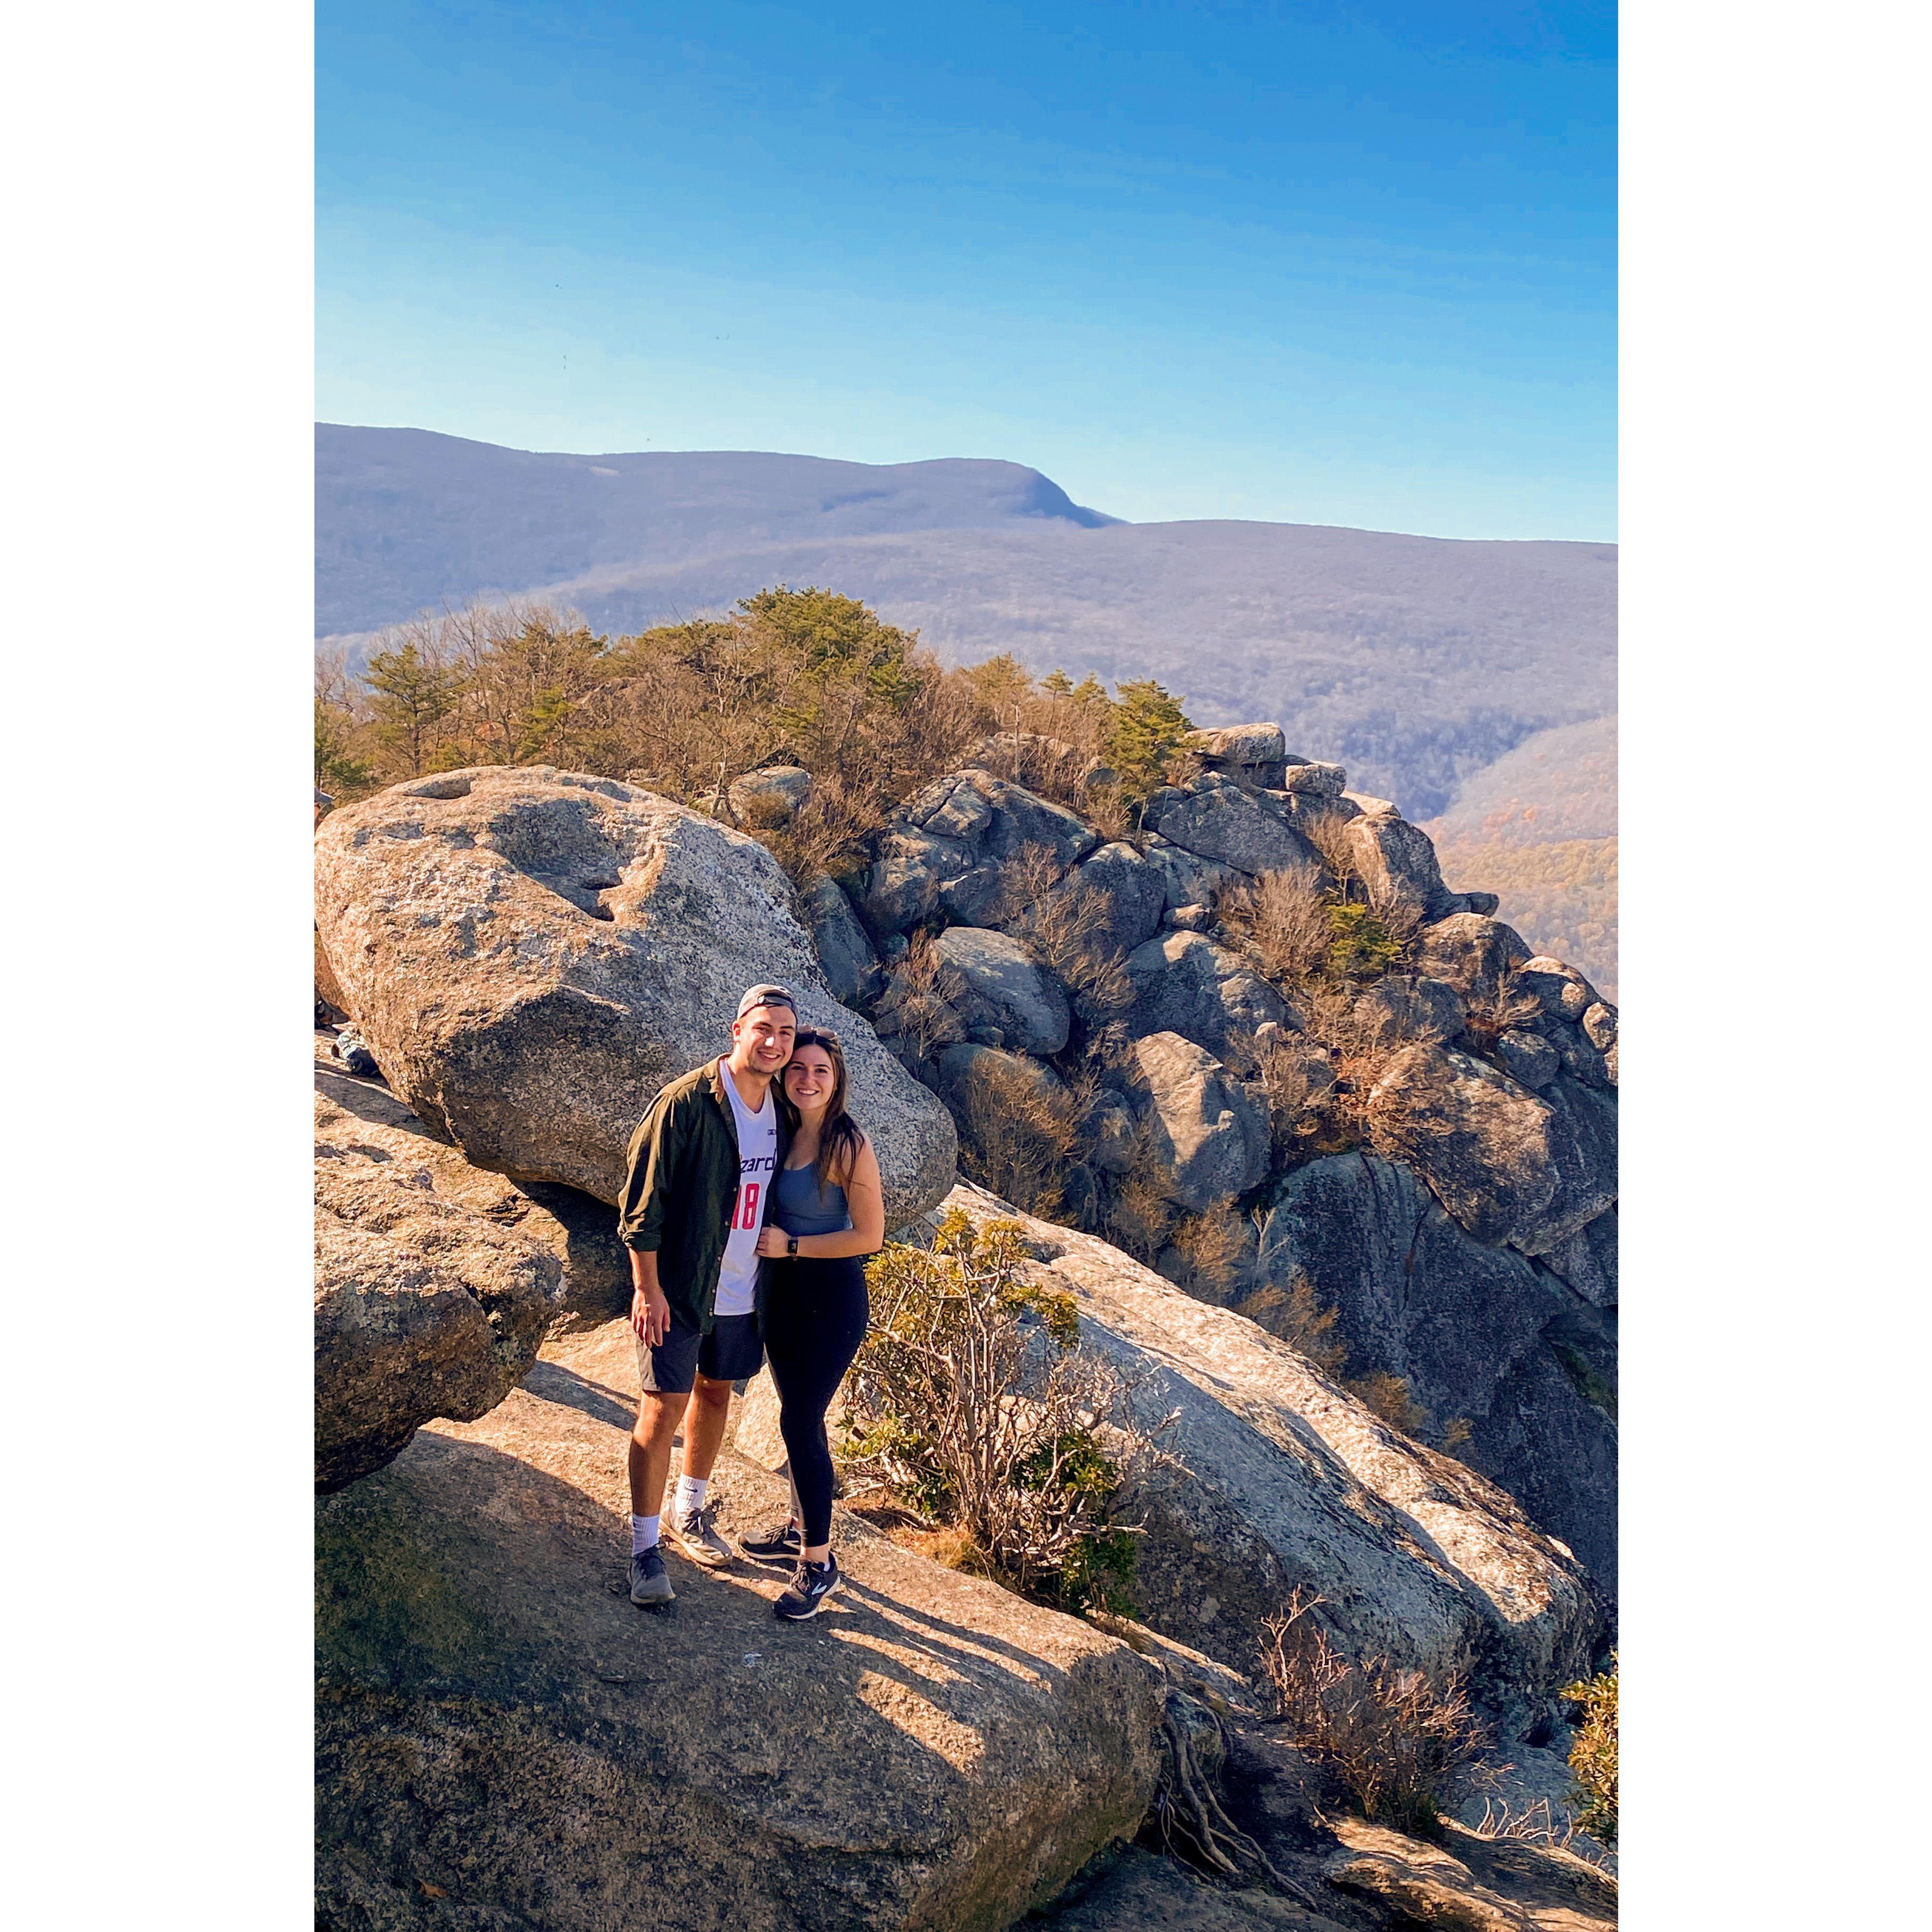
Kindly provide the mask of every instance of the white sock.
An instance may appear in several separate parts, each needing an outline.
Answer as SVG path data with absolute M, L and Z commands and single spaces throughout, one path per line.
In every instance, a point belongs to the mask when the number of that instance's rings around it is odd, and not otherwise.
M 703 1507 L 708 1488 L 708 1479 L 681 1474 L 679 1478 L 676 1493 L 676 1508 L 680 1516 L 687 1515 Z
M 633 1556 L 640 1554 L 658 1544 L 660 1536 L 661 1515 L 641 1516 L 633 1514 L 631 1517 Z

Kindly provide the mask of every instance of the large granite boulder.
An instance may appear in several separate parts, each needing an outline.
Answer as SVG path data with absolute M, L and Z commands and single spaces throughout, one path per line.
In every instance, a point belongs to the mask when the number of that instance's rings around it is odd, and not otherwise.
M 1136 998 L 1123 1017 L 1130 1036 L 1164 1031 L 1180 1034 L 1246 1073 L 1255 1067 L 1256 1032 L 1267 1024 L 1292 1030 L 1298 1024 L 1293 1012 L 1275 989 L 1249 970 L 1238 956 L 1198 932 L 1174 931 L 1155 935 L 1129 956 L 1125 966 Z
M 874 999 L 883 988 L 885 975 L 878 956 L 843 890 L 834 879 L 821 874 L 801 894 L 802 904 L 829 989 L 841 1004 L 856 1007 Z
M 1066 1046 L 1072 1020 L 1065 992 L 1023 942 L 998 930 L 958 926 L 946 929 L 933 942 L 932 952 L 944 971 L 953 977 L 950 1001 L 967 1031 L 988 1028 L 998 1030 L 1005 1043 L 1028 1053 L 1051 1055 Z
M 1492 1706 L 1538 1702 L 1586 1668 L 1603 1618 L 1580 1563 L 1534 1523 L 1516 1500 L 1464 1464 L 1401 1436 L 1254 1321 L 1198 1302 L 1102 1240 L 1024 1215 L 964 1182 L 949 1199 L 977 1222 L 1004 1216 L 1020 1220 L 1033 1242 L 1043 1279 L 1076 1298 L 1085 1346 L 1098 1348 L 1140 1387 L 1139 1402 L 1150 1417 L 1180 1411 L 1166 1444 L 1176 1462 L 1149 1474 L 1124 1504 L 1127 1518 L 1143 1522 L 1135 1583 L 1142 1622 L 1238 1669 L 1252 1670 L 1263 1624 L 1298 1584 L 1322 1594 L 1331 1635 L 1356 1655 L 1378 1652 L 1437 1675 L 1461 1670 Z
M 1255 1273 L 1258 1284 L 1284 1294 L 1300 1280 L 1337 1318 L 1332 1336 L 1346 1346 L 1346 1372 L 1356 1378 L 1379 1373 L 1400 1376 L 1427 1418 L 1421 1432 L 1432 1442 L 1456 1442 L 1454 1454 L 1515 1496 L 1540 1525 L 1574 1549 L 1612 1595 L 1616 1576 L 1616 1427 L 1606 1410 L 1578 1387 L 1600 1363 L 1605 1390 L 1614 1380 L 1613 1347 L 1595 1312 L 1546 1269 L 1511 1250 L 1476 1242 L 1444 1210 L 1408 1167 L 1360 1151 L 1319 1159 L 1292 1173 L 1280 1186 L 1262 1230 Z
M 1241 783 L 1256 787 L 1280 787 L 1287 757 L 1284 736 L 1278 723 L 1257 723 L 1191 731 L 1183 740 L 1183 747 L 1210 771 L 1227 774 Z
M 1371 896 L 1371 903 L 1387 903 L 1401 908 L 1420 920 L 1455 914 L 1462 902 L 1445 887 L 1433 845 L 1427 835 L 1404 820 L 1392 806 L 1385 810 L 1360 814 L 1348 822 L 1343 832 L 1358 874 Z
M 316 1036 L 314 1134 L 317 1159 L 351 1163 L 370 1163 L 410 1186 L 538 1244 L 555 1256 L 562 1272 L 552 1322 L 553 1330 L 599 1325 L 628 1310 L 632 1293 L 630 1265 L 610 1206 L 592 1197 L 554 1184 L 532 1183 L 521 1187 L 500 1173 L 475 1166 L 378 1082 L 348 1076 L 328 1057 L 322 1035 Z
M 737 823 L 744 826 L 769 826 L 786 824 L 809 799 L 813 788 L 812 774 L 796 765 L 763 767 L 739 776 L 728 788 L 726 800 Z
M 855 891 L 858 913 L 881 942 L 923 924 L 952 922 L 987 927 L 1006 926 L 1014 915 L 1009 862 L 1031 847 L 1047 854 L 1058 871 L 1070 868 L 1099 845 L 1099 836 L 1077 815 L 988 770 L 970 767 L 933 781 L 903 803 L 878 841 L 874 859 Z
M 1424 928 L 1418 939 L 1415 955 L 1417 970 L 1420 974 L 1446 982 L 1467 1000 L 1492 1001 L 1500 996 L 1514 970 L 1531 959 L 1531 950 L 1513 928 L 1488 916 L 1466 912 L 1451 914 Z
M 982 860 L 1004 862 L 1029 847 L 1042 848 L 1062 868 L 1076 863 L 1100 843 L 1096 833 L 1077 814 L 984 769 L 968 769 L 934 782 L 907 802 L 898 814 L 910 824 L 971 842 Z
M 1201 858 L 1220 862 L 1251 874 L 1297 865 L 1315 866 L 1320 862 L 1313 848 L 1303 836 L 1245 789 L 1217 772 L 1208 772 L 1157 794 L 1147 809 L 1147 825 L 1169 842 Z
M 1166 1198 L 1194 1212 L 1219 1205 L 1258 1185 L 1268 1172 L 1270 1134 L 1265 1108 L 1222 1064 L 1200 1046 L 1172 1032 L 1157 1032 L 1135 1042 L 1132 1051 L 1132 1078 L 1138 1094 L 1144 1098 L 1150 1148 L 1159 1166 L 1159 1184 Z
M 1371 1105 L 1381 1111 L 1387 1144 L 1420 1175 L 1449 1212 L 1480 1241 L 1510 1245 L 1529 1255 L 1546 1254 L 1602 1214 L 1617 1198 L 1616 1114 L 1610 1096 L 1559 1077 L 1541 1092 L 1532 1092 L 1493 1066 L 1464 1052 L 1430 1044 L 1402 1048 L 1388 1060 L 1371 1095 Z
M 1093 907 L 1091 944 L 1096 952 L 1129 954 L 1156 933 L 1166 906 L 1167 880 L 1161 869 L 1131 846 L 1116 841 L 1104 845 L 1082 860 L 1054 890 L 1078 908 Z
M 1228 892 L 1252 883 L 1251 875 L 1234 867 L 1204 860 L 1153 833 L 1144 837 L 1146 859 L 1162 884 L 1163 911 L 1171 915 L 1184 908 L 1211 906 Z
M 952 1180 L 956 1139 L 946 1110 L 881 1046 L 866 1022 L 834 1000 L 776 861 L 754 840 L 655 794 L 548 767 L 482 767 L 410 782 L 333 812 L 316 837 L 317 924 L 334 970 L 392 1086 L 434 1130 L 454 1141 L 472 1162 L 524 1180 L 557 1182 L 614 1202 L 631 1132 L 661 1085 L 728 1048 L 731 1021 L 746 986 L 774 979 L 794 988 L 802 1020 L 834 1027 L 846 1043 L 854 1109 L 877 1145 L 893 1226 L 942 1196 Z
M 314 1470 L 317 1491 L 334 1491 L 392 1461 L 425 1422 L 440 1416 L 473 1420 L 498 1405 L 530 1369 L 560 1300 L 562 1267 L 550 1249 L 436 1192 L 415 1172 L 364 1154 L 338 1139 L 317 1140 L 315 1163 Z
M 457 1925 L 598 1932 L 617 1926 L 828 1932 L 923 1928 L 994 1932 L 1052 1898 L 1096 1850 L 1138 1826 L 1154 1790 L 1163 1677 L 1117 1638 L 902 1549 L 842 1512 L 833 1532 L 847 1586 L 812 1623 L 778 1624 L 770 1604 L 784 1579 L 742 1564 L 711 1574 L 672 1559 L 676 1602 L 664 1612 L 638 1611 L 625 1594 L 625 1456 L 635 1388 L 627 1326 L 604 1348 L 582 1337 L 478 1425 L 433 1424 L 394 1464 L 317 1510 L 317 1925 L 328 1932 L 434 1932 Z M 784 1513 L 784 1484 L 726 1450 L 712 1478 L 726 1534 L 740 1536 Z
M 1614 1206 L 1548 1251 L 1541 1258 L 1555 1274 L 1577 1294 L 1599 1309 L 1612 1309 L 1618 1306 L 1618 1215 Z
M 921 924 L 934 915 L 944 886 L 975 868 L 971 849 L 962 840 L 898 824 L 882 834 L 877 855 L 859 883 L 856 908 L 873 934 L 883 942 Z
M 1596 992 L 1581 973 L 1563 962 L 1544 955 L 1530 958 L 1517 968 L 1511 981 L 1513 989 L 1533 1000 L 1543 1013 L 1561 1020 L 1580 1021 L 1588 1010 L 1599 1004 Z
M 1278 788 L 1303 800 L 1324 800 L 1338 803 L 1345 791 L 1347 779 L 1346 768 L 1336 764 L 1288 754 Z

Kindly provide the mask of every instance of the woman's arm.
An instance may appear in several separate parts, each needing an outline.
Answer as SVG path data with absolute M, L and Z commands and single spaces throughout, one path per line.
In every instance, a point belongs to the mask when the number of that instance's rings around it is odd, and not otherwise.
M 797 1255 L 801 1258 L 827 1258 L 873 1255 L 884 1246 L 885 1234 L 883 1186 L 875 1154 L 868 1138 L 862 1140 L 844 1184 L 848 1206 L 854 1225 L 849 1230 L 798 1237 Z M 784 1258 L 790 1238 L 778 1227 L 767 1224 L 759 1236 L 757 1252 L 768 1258 Z

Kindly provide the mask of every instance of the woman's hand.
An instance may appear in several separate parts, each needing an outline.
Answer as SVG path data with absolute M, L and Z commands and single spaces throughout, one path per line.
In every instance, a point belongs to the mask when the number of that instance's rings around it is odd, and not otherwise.
M 778 1227 L 768 1224 L 761 1228 L 757 1240 L 755 1252 L 759 1257 L 768 1258 L 779 1258 L 786 1257 L 788 1236 Z

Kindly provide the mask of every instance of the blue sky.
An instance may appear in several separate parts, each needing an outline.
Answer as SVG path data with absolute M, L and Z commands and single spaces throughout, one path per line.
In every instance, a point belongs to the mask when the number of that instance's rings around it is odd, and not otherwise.
M 318 416 L 328 421 L 416 425 L 520 447 L 580 451 L 755 448 L 884 462 L 965 454 L 1034 464 L 1085 503 L 1138 520 L 1232 516 L 1476 537 L 1615 536 L 1615 28 L 1609 4 L 1186 4 L 868 5 L 502 6 L 321 0 L 318 8 Z

